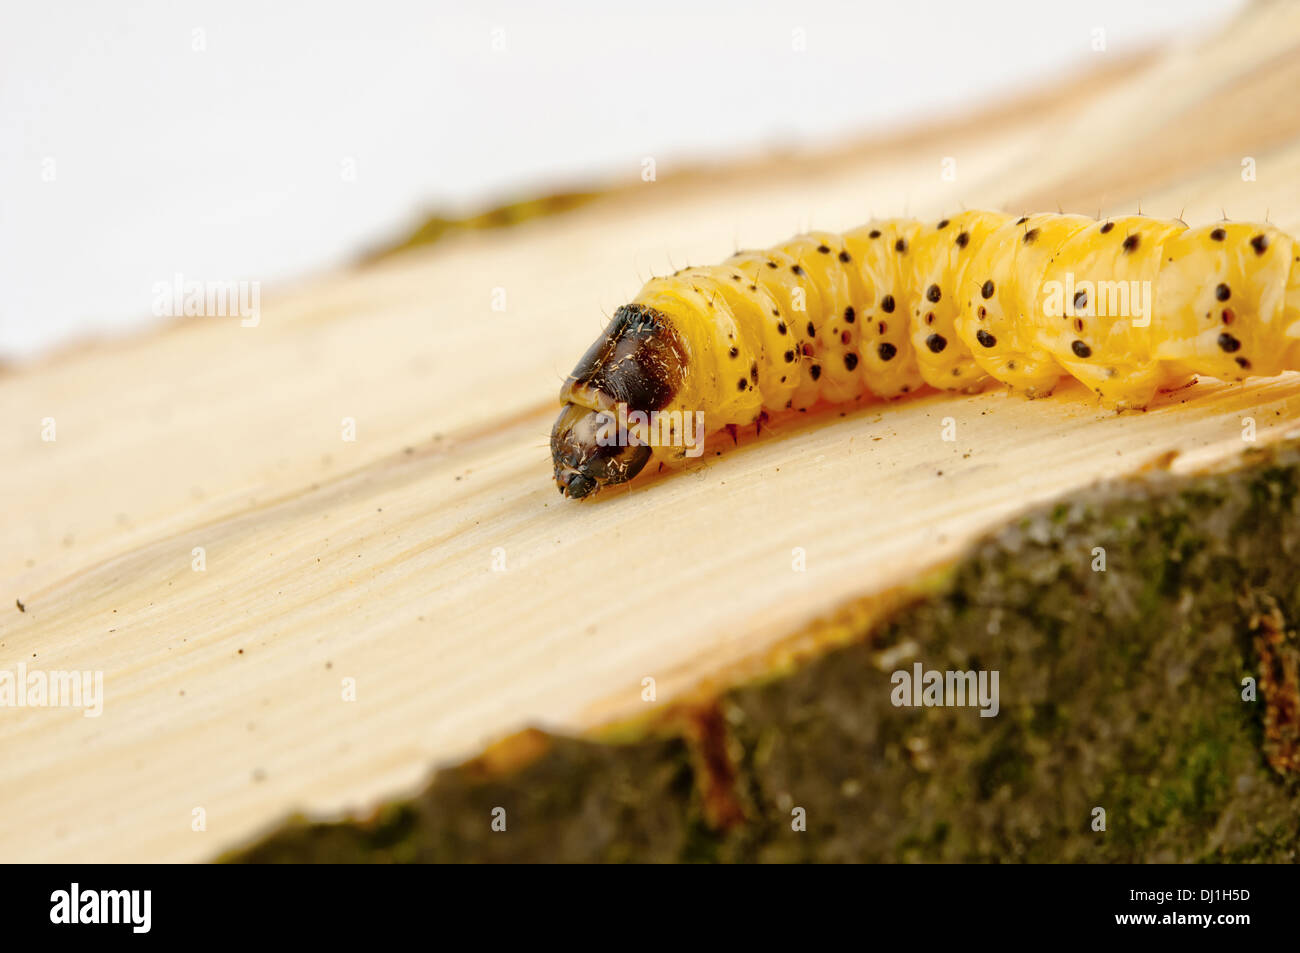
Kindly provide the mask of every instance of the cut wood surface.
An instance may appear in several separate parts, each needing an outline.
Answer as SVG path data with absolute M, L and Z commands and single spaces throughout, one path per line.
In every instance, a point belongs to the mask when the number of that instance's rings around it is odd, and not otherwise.
M 491 740 L 530 724 L 573 733 L 644 710 L 642 679 L 657 679 L 659 704 L 703 678 L 721 676 L 840 602 L 904 583 L 1024 506 L 1151 465 L 1193 470 L 1239 453 L 1248 416 L 1262 444 L 1300 426 L 1300 374 L 1233 386 L 1204 380 L 1140 413 L 1106 413 L 1076 385 L 1035 402 L 992 388 L 973 397 L 931 393 L 788 419 L 677 474 L 639 480 L 585 505 L 562 500 L 552 484 L 547 440 L 561 380 L 615 309 L 651 274 L 783 239 L 804 228 L 849 228 L 876 214 L 939 215 L 958 206 L 1182 216 L 1193 225 L 1220 218 L 1264 220 L 1300 234 L 1300 116 L 1290 103 L 1300 83 L 1300 4 L 1258 3 L 1218 37 L 1114 65 L 1014 106 L 822 155 L 793 155 L 728 170 L 664 176 L 559 217 L 469 236 L 264 295 L 259 326 L 205 317 L 132 339 L 84 346 L 0 375 L 1 573 L 12 608 L 0 617 L 0 669 L 103 671 L 105 699 L 100 718 L 57 707 L 0 709 L 0 860 L 202 860 L 248 838 L 293 810 L 334 813 L 417 787 L 434 765 L 471 755 Z M 41 440 L 44 419 L 54 418 L 57 440 Z M 942 440 L 943 418 L 956 422 L 956 441 Z M 343 418 L 355 420 L 356 440 L 343 440 Z M 506 310 L 493 311 L 494 289 L 505 289 Z M 792 570 L 795 549 L 804 550 L 807 571 Z M 955 179 L 941 176 L 945 156 L 955 160 Z

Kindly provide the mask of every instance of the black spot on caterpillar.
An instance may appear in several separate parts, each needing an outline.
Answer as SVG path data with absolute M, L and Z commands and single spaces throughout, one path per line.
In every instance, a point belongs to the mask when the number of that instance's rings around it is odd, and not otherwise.
M 1016 218 L 995 212 L 967 211 L 930 226 L 913 220 L 886 220 L 843 234 L 805 234 L 769 250 L 739 252 L 718 267 L 695 267 L 648 282 L 585 354 L 561 390 L 562 411 L 551 435 L 556 480 L 562 493 L 577 498 L 630 479 L 652 461 L 670 465 L 691 456 L 694 421 L 706 434 L 755 423 L 776 411 L 851 400 L 867 394 L 890 399 L 928 385 L 943 389 L 968 389 L 991 377 L 1033 396 L 1049 394 L 1062 377 L 1075 377 L 1111 408 L 1144 407 L 1160 389 L 1175 389 L 1199 374 L 1231 381 L 1300 369 L 1300 251 L 1289 236 L 1267 225 L 1230 224 L 1198 228 L 1136 215 L 1100 221 L 1072 215 L 1042 214 Z M 602 429 L 621 409 L 629 424 L 618 441 L 600 439 Z

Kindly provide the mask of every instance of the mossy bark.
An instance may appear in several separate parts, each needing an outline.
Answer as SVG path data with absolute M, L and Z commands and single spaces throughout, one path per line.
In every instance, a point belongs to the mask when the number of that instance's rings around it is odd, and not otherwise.
M 852 607 L 822 625 L 850 629 L 793 668 L 647 720 L 619 743 L 524 733 L 466 764 L 439 772 L 423 793 L 362 819 L 316 824 L 298 818 L 227 860 L 253 861 L 1293 861 L 1300 850 L 1300 639 L 1300 443 L 1246 453 L 1233 469 L 1182 478 L 1160 473 L 1092 489 L 1026 515 L 978 544 L 926 592 L 885 618 L 854 628 Z M 997 670 L 1001 710 L 986 718 L 974 707 L 895 707 L 891 674 L 919 662 L 928 670 Z M 504 808 L 505 831 L 492 829 L 496 808 Z
M 373 250 L 364 256 L 363 261 L 368 264 L 387 259 L 415 248 L 427 247 L 438 243 L 450 236 L 461 232 L 500 229 L 567 212 L 587 204 L 602 196 L 601 192 L 570 192 L 544 194 L 502 204 L 465 216 L 446 215 L 436 213 L 427 216 L 405 236 L 391 243 Z

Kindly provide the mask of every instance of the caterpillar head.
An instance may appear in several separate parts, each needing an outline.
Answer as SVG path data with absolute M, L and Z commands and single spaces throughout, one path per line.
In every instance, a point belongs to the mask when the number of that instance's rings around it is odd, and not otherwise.
M 609 326 L 584 355 L 560 392 L 564 407 L 552 431 L 551 440 L 555 479 L 562 495 L 576 499 L 586 498 L 602 486 L 625 482 L 636 476 L 652 456 L 651 447 L 617 432 L 618 427 L 611 427 L 620 407 L 626 412 L 664 409 L 681 387 L 686 362 L 677 334 L 664 314 L 648 306 L 633 304 L 618 308 Z
M 639 473 L 651 456 L 651 447 L 629 441 L 620 445 L 616 438 L 617 429 L 613 414 L 571 403 L 564 407 L 553 429 L 551 439 L 555 479 L 561 494 L 573 499 L 581 499 L 592 494 L 601 486 L 626 482 Z

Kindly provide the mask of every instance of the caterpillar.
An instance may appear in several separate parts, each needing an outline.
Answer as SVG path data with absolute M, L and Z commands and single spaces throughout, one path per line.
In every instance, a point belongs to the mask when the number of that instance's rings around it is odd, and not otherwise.
M 846 233 L 810 232 L 770 249 L 739 251 L 718 266 L 692 267 L 648 281 L 632 302 L 620 308 L 565 381 L 551 441 L 555 480 L 563 496 L 578 499 L 632 478 L 653 461 L 673 465 L 695 454 L 699 436 L 758 422 L 774 412 L 874 395 L 890 399 L 923 388 L 974 390 L 991 378 L 1033 397 L 1048 395 L 1067 374 L 1088 386 L 1108 409 L 1144 408 L 1158 391 L 1177 389 L 1201 375 L 1232 381 L 1300 368 L 1300 246 L 1273 226 L 1225 222 L 1199 228 L 1138 215 L 1096 219 L 1067 214 L 1010 215 L 975 209 L 931 223 L 902 219 L 879 220 Z

